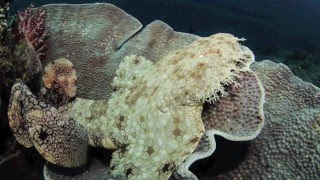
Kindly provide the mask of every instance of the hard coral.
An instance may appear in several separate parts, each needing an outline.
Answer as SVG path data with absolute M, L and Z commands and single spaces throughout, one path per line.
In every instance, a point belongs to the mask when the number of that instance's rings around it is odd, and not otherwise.
M 252 69 L 256 72 L 263 84 L 266 92 L 265 115 L 265 127 L 257 138 L 251 142 L 246 159 L 235 169 L 225 174 L 219 176 L 217 179 L 320 179 L 320 135 L 319 131 L 320 103 L 320 89 L 309 83 L 305 82 L 293 75 L 289 68 L 284 65 L 266 60 L 252 65 Z
M 42 6 L 48 15 L 45 22 L 49 32 L 47 57 L 42 62 L 48 63 L 55 59 L 62 57 L 68 58 L 74 65 L 78 75 L 78 84 L 77 95 L 80 97 L 94 99 L 109 98 L 112 91 L 111 83 L 114 77 L 117 68 L 124 57 L 116 58 L 114 55 L 126 41 L 132 37 L 142 26 L 139 21 L 122 10 L 110 4 L 102 3 L 95 3 L 93 4 L 57 4 Z
M 45 57 L 46 43 L 47 36 L 48 34 L 44 24 L 45 18 L 45 11 L 41 8 L 36 11 L 33 10 L 32 7 L 28 7 L 25 11 L 18 13 L 18 23 L 16 32 L 19 42 L 15 46 L 13 54 L 15 59 L 21 66 L 22 70 L 20 71 L 22 76 L 23 82 L 27 83 L 32 82 L 36 82 L 33 84 L 40 84 L 40 78 L 42 71 L 42 64 L 41 60 Z
M 0 81 L 6 85 L 7 86 L 11 86 L 14 82 L 14 76 L 16 68 L 14 66 L 15 63 L 12 55 L 10 49 L 6 43 L 6 40 L 8 37 L 7 22 L 9 6 L 9 2 L 7 1 L 3 1 L 1 2 L 0 3 L 0 70 L 1 68 L 0 75 Z
M 1 1 L 3 2 L 0 2 L 0 41 L 2 42 L 4 39 L 5 35 L 7 31 L 7 15 L 9 8 L 9 2 L 5 1 Z
M 43 59 L 45 55 L 44 50 L 45 52 L 46 47 L 45 43 L 48 34 L 44 23 L 46 15 L 44 9 L 40 8 L 35 12 L 33 12 L 33 6 L 29 6 L 31 7 L 26 8 L 26 10 L 18 13 L 18 19 L 19 21 L 18 25 L 19 35 L 23 38 L 25 39 L 28 44 L 28 45 L 32 45 L 37 53 L 40 59 Z
M 263 107 L 264 99 L 264 91 L 260 81 L 253 71 L 241 72 L 241 77 L 236 81 L 240 84 L 235 84 L 229 85 L 226 89 L 228 96 L 220 98 L 215 104 L 205 104 L 204 109 L 202 113 L 202 117 L 206 131 L 204 136 L 201 139 L 196 149 L 192 155 L 188 156 L 186 160 L 178 166 L 175 176 L 178 179 L 198 179 L 195 175 L 191 173 L 188 169 L 195 161 L 212 155 L 216 148 L 215 135 L 218 135 L 232 141 L 246 141 L 255 138 L 260 132 L 264 123 Z
M 10 49 L 6 46 L 2 44 L 0 44 L 0 70 L 1 68 L 0 75 L 0 82 L 1 80 L 4 84 L 8 85 L 10 84 L 11 86 L 14 82 L 14 73 L 15 69 L 14 64 L 14 60 L 11 54 Z
M 62 57 L 68 58 L 74 65 L 78 75 L 78 86 L 77 93 L 78 97 L 90 99 L 109 99 L 113 91 L 112 82 L 119 64 L 123 61 L 125 57 L 134 54 L 141 55 L 154 62 L 160 60 L 170 52 L 174 50 L 179 49 L 193 42 L 199 36 L 174 31 L 171 27 L 159 20 L 153 22 L 148 25 L 141 31 L 139 31 L 142 26 L 140 22 L 136 19 L 122 10 L 110 4 L 104 3 L 96 3 L 92 4 L 56 4 L 46 5 L 42 7 L 46 11 L 47 15 L 45 23 L 50 35 L 47 42 L 48 49 L 46 57 L 43 62 L 48 63 L 55 59 Z

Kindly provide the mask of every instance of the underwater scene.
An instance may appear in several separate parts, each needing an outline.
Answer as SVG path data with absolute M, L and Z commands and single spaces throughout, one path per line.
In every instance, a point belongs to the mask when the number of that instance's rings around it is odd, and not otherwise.
M 109 179 L 120 180 L 182 180 L 277 179 L 320 180 L 320 0 L 292 0 L 288 1 L 266 0 L 101 0 L 0 0 L 0 180 L 104 180 Z

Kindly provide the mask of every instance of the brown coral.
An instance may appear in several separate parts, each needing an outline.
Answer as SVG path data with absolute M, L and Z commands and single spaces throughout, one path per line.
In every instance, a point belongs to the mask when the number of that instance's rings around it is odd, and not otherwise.
M 305 82 L 293 75 L 289 68 L 282 64 L 277 64 L 267 60 L 252 65 L 252 68 L 257 74 L 261 80 L 266 90 L 266 97 L 265 110 L 266 124 L 260 135 L 256 139 L 252 141 L 246 158 L 238 167 L 230 172 L 219 176 L 218 179 L 259 179 L 263 178 L 268 179 L 320 179 L 320 169 L 320 134 L 316 127 L 319 127 L 320 101 L 319 97 L 320 89 L 309 83 Z
M 93 99 L 108 98 L 112 91 L 111 82 L 115 75 L 116 70 L 121 61 L 116 61 L 113 55 L 122 45 L 125 42 L 141 28 L 141 23 L 133 17 L 129 15 L 122 10 L 110 4 L 99 3 L 93 4 L 79 4 L 75 5 L 67 4 L 63 4 L 47 5 L 43 7 L 47 14 L 45 23 L 50 35 L 47 42 L 48 46 L 47 57 L 43 62 L 48 63 L 57 58 L 64 57 L 68 59 L 73 63 L 78 75 L 78 81 L 79 85 L 77 94 L 81 97 Z
M 156 62 L 172 51 L 183 47 L 194 41 L 198 36 L 180 32 L 176 32 L 169 26 L 163 22 L 158 20 L 151 23 L 138 33 L 142 26 L 140 22 L 120 9 L 110 4 L 104 3 L 97 3 L 93 4 L 55 4 L 43 6 L 47 14 L 45 23 L 50 35 L 47 42 L 48 48 L 47 56 L 44 60 L 45 65 L 55 59 L 62 57 L 66 57 L 73 63 L 78 74 L 78 89 L 77 91 L 78 97 L 92 99 L 109 99 L 113 90 L 111 84 L 119 65 L 125 57 L 134 54 L 141 55 L 154 62 Z
M 264 99 L 264 91 L 260 81 L 253 71 L 247 71 L 241 73 L 241 78 L 237 80 L 238 84 L 229 85 L 226 91 L 228 96 L 220 98 L 215 104 L 205 104 L 202 114 L 204 125 L 206 130 L 205 134 L 201 139 L 195 151 L 183 163 L 179 165 L 175 174 L 175 177 L 179 179 L 197 179 L 197 177 L 191 173 L 188 169 L 195 161 L 212 155 L 216 148 L 215 135 L 219 135 L 227 139 L 234 141 L 246 141 L 255 138 L 260 132 L 264 123 L 263 107 Z

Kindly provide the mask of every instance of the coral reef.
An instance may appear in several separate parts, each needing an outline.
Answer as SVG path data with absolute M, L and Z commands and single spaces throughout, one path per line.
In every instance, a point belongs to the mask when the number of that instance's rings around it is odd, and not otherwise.
M 1 71 L 0 72 L 0 80 L 4 85 L 8 86 L 13 84 L 14 82 L 16 69 L 18 69 L 13 65 L 15 62 L 15 60 L 14 60 L 10 50 L 7 46 L 2 43 L 1 42 L 0 49 L 0 67 Z
M 198 36 L 185 33 L 175 32 L 171 27 L 159 20 L 153 22 L 148 25 L 141 31 L 142 26 L 139 21 L 122 10 L 110 4 L 102 3 L 96 3 L 92 4 L 56 4 L 46 5 L 42 7 L 46 12 L 47 15 L 45 23 L 50 35 L 47 42 L 48 51 L 44 63 L 46 64 L 57 58 L 66 57 L 73 63 L 78 74 L 78 83 L 77 96 L 82 98 L 93 99 L 109 99 L 113 90 L 111 84 L 115 76 L 116 70 L 125 57 L 132 54 L 137 54 L 143 56 L 152 61 L 155 62 L 161 59 L 170 52 L 185 46 L 195 40 Z
M 41 79 L 40 76 L 42 72 L 42 65 L 37 53 L 33 47 L 28 45 L 26 41 L 22 40 L 15 47 L 13 54 L 15 61 L 17 61 L 19 66 L 21 66 L 17 69 L 16 74 L 16 78 L 21 77 L 23 81 L 24 82 L 28 83 L 33 81 L 37 81 Z
M 36 97 L 22 84 L 15 85 L 12 92 L 13 100 L 9 107 L 19 111 L 10 110 L 11 123 L 18 140 L 30 146 L 34 145 L 50 162 L 65 166 L 71 165 L 68 159 L 65 164 L 56 163 L 66 157 L 62 151 L 57 159 L 48 158 L 48 154 L 55 153 L 55 146 L 51 149 L 36 146 L 40 139 L 32 140 L 29 133 L 39 134 L 39 129 L 32 128 L 36 124 L 49 129 L 62 120 L 73 124 L 71 128 L 77 127 L 81 137 L 87 129 L 89 144 L 93 146 L 116 150 L 113 156 L 110 173 L 116 177 L 138 179 L 148 177 L 168 178 L 174 170 L 176 178 L 197 178 L 187 169 L 194 161 L 211 155 L 215 148 L 214 134 L 219 135 L 233 141 L 250 140 L 257 136 L 261 129 L 264 120 L 262 113 L 263 91 L 257 77 L 248 67 L 253 60 L 253 56 L 247 48 L 238 44 L 238 39 L 230 35 L 222 34 L 207 38 L 196 40 L 198 36 L 176 32 L 162 21 L 154 21 L 140 31 L 141 23 L 123 11 L 109 4 L 92 4 L 73 5 L 63 4 L 47 5 L 41 8 L 47 13 L 45 24 L 50 35 L 47 42 L 48 51 L 42 62 L 49 65 L 45 70 L 44 84 L 46 88 L 42 96 Z M 262 132 L 262 136 L 252 141 L 247 158 L 238 168 L 217 178 L 227 179 L 248 178 L 304 178 L 317 179 L 319 172 L 319 141 L 319 89 L 296 78 L 282 65 L 276 65 L 267 61 L 253 66 L 266 88 L 266 125 Z M 109 171 L 101 172 L 102 165 L 93 164 L 85 174 L 76 176 L 80 178 L 110 176 Z M 35 115 L 48 112 L 52 113 L 52 108 L 56 117 L 52 126 L 38 118 L 32 119 Z M 57 64 L 50 61 L 62 57 L 69 58 L 74 65 L 65 60 Z M 82 165 L 86 161 L 84 152 L 86 141 L 82 141 L 84 145 L 76 150 L 82 149 Z M 46 166 L 44 171 L 47 176 L 57 176 Z M 64 77 L 60 78 L 52 71 L 61 71 Z M 203 63 L 210 64 L 211 60 L 216 62 L 208 66 L 199 65 Z M 210 100 L 213 104 L 205 103 L 202 113 L 202 103 Z M 198 58 L 194 62 L 191 51 Z M 225 74 L 219 67 L 227 67 Z M 78 97 L 73 102 L 76 88 Z M 62 131 L 62 137 L 67 130 L 56 128 Z M 47 107 L 38 108 L 42 102 Z M 53 116 L 44 116 L 51 121 Z M 221 85 L 220 80 L 228 77 Z M 72 84 L 78 79 L 78 86 Z M 79 136 L 74 130 L 72 136 Z M 210 59 L 200 58 L 209 55 Z M 73 68 L 78 72 L 76 78 Z M 196 137 L 188 144 L 191 137 Z M 208 82 L 200 79 L 211 79 Z M 185 121 L 183 125 L 178 119 Z M 293 171 L 301 168 L 301 172 Z M 206 67 L 208 71 L 200 69 Z M 208 50 L 207 54 L 201 52 Z M 26 118 L 22 117 L 20 111 Z
M 7 119 L 7 109 L 10 93 L 10 88 L 15 80 L 15 68 L 14 66 L 15 62 L 11 53 L 10 47 L 7 42 L 9 36 L 7 18 L 8 20 L 9 2 L 11 0 L 2 0 L 0 3 L 0 130 L 1 128 L 0 135 L 0 159 L 1 163 L 7 159 L 6 156 L 11 156 L 14 152 L 13 147 L 15 146 L 15 142 L 10 131 L 9 125 Z
M 44 10 L 40 9 L 33 13 L 31 6 L 24 11 L 18 14 L 18 18 L 10 23 L 10 27 L 8 27 L 7 22 L 7 12 L 9 3 L 5 2 L 4 4 L 1 4 L 1 35 L 0 60 L 0 66 L 2 70 L 0 76 L 0 80 L 6 84 L 6 86 L 11 87 L 16 79 L 20 78 L 27 84 L 36 82 L 39 78 L 38 74 L 41 74 L 42 68 L 40 60 L 44 57 L 45 49 L 45 44 L 47 36 L 47 32 L 45 26 L 44 27 L 45 14 Z
M 6 44 L 7 30 L 8 27 L 7 22 L 7 16 L 9 8 L 9 2 L 5 1 L 1 2 L 0 3 L 0 70 L 1 68 L 0 75 L 0 81 L 6 85 L 12 83 L 13 73 L 12 74 L 13 64 L 13 60 L 10 49 L 9 48 Z
M 17 26 L 15 31 L 17 31 L 15 35 L 17 36 L 18 42 L 15 46 L 13 54 L 15 59 L 20 62 L 22 69 L 17 72 L 21 72 L 24 83 L 32 82 L 39 85 L 41 80 L 42 66 L 41 60 L 45 57 L 46 44 L 46 40 L 48 36 L 47 30 L 46 30 L 44 22 L 46 15 L 44 10 L 40 8 L 35 11 L 37 12 L 32 12 L 32 6 L 23 11 L 18 13 L 18 21 Z
M 281 179 L 285 178 L 294 179 L 320 179 L 320 145 L 319 121 L 320 113 L 320 89 L 311 84 L 305 82 L 293 75 L 289 68 L 284 65 L 266 60 L 252 65 L 252 69 L 255 71 L 261 80 L 266 90 L 266 99 L 265 108 L 266 124 L 260 135 L 256 139 L 252 141 L 246 159 L 239 167 L 228 173 L 219 176 L 218 179 L 251 179 L 262 178 Z
M 202 137 L 196 149 L 184 162 L 179 165 L 175 174 L 175 179 L 197 179 L 197 177 L 191 173 L 188 169 L 192 164 L 194 162 L 212 155 L 216 148 L 215 135 L 219 135 L 231 141 L 245 141 L 254 139 L 260 132 L 264 123 L 263 107 L 264 99 L 264 91 L 260 81 L 253 71 L 242 72 L 241 78 L 237 82 L 240 84 L 232 84 L 226 91 L 228 96 L 220 98 L 218 102 L 211 104 L 205 103 L 202 117 L 206 131 Z
M 0 4 L 0 41 L 3 42 L 3 40 L 4 40 L 8 25 L 7 24 L 7 15 L 9 8 L 9 1 L 5 0 L 7 1 L 1 1 Z
M 113 57 L 114 53 L 132 36 L 142 27 L 141 23 L 133 17 L 129 15 L 122 10 L 110 4 L 103 4 L 97 3 L 91 4 L 72 5 L 68 4 L 54 5 L 47 5 L 43 7 L 47 14 L 45 23 L 50 35 L 47 42 L 48 51 L 47 52 L 47 58 L 44 59 L 44 65 L 55 59 L 62 57 L 68 58 L 73 64 L 78 74 L 78 88 L 77 93 L 79 97 L 89 98 L 94 99 L 109 98 L 112 91 L 111 83 L 115 75 L 116 70 L 121 61 L 117 60 Z M 69 41 L 71 37 L 73 40 Z
M 320 85 L 320 71 L 319 73 L 320 63 L 319 59 L 320 57 L 320 51 L 311 48 L 304 50 L 300 49 L 296 49 L 293 51 L 284 53 L 283 57 L 281 57 L 281 62 L 287 65 L 295 75 L 299 77 L 305 81 L 309 82 L 319 87 Z
M 45 9 L 39 8 L 35 11 L 37 12 L 32 12 L 32 10 L 33 6 L 27 8 L 23 11 L 18 13 L 18 31 L 20 38 L 25 40 L 28 46 L 32 46 L 35 50 L 37 55 L 38 55 L 39 59 L 43 59 L 45 55 L 46 46 L 45 42 L 47 38 L 48 34 L 44 23 L 46 14 L 44 10 Z
M 182 48 L 191 43 L 196 39 L 200 37 L 192 34 L 178 32 L 174 31 L 170 26 L 159 20 L 155 20 L 142 29 L 139 33 L 134 36 L 122 46 L 118 53 L 117 57 L 122 57 L 121 61 L 126 56 L 133 54 L 137 54 L 142 56 L 153 62 L 156 62 L 161 59 L 172 51 Z

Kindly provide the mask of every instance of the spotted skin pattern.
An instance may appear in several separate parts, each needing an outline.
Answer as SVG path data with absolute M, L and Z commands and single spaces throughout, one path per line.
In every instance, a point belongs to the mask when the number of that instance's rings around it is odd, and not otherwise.
M 195 150 L 205 130 L 201 116 L 204 102 L 216 102 L 220 95 L 228 95 L 224 90 L 224 85 L 236 83 L 236 77 L 240 76 L 240 72 L 249 70 L 249 66 L 254 58 L 251 51 L 238 43 L 239 39 L 229 34 L 218 34 L 205 38 L 200 38 L 190 45 L 186 47 L 171 53 L 154 64 L 150 61 L 138 55 L 127 56 L 120 65 L 112 84 L 115 91 L 108 102 L 80 99 L 75 103 L 74 110 L 78 121 L 90 128 L 99 134 L 91 137 L 102 139 L 91 142 L 97 146 L 101 145 L 107 148 L 114 148 L 118 149 L 112 154 L 111 167 L 111 174 L 115 177 L 123 177 L 134 180 L 155 179 L 168 179 L 179 164 Z M 107 111 L 98 111 L 99 103 L 107 106 Z M 98 144 L 94 142 L 102 142 Z
M 86 134 L 84 129 L 90 129 L 92 124 L 87 124 L 86 128 L 82 128 L 86 121 L 92 118 L 98 119 L 99 127 L 93 126 L 97 131 L 98 136 L 93 136 L 91 143 L 117 149 L 112 155 L 111 166 L 111 175 L 115 177 L 123 177 L 127 179 L 168 179 L 179 164 L 195 150 L 205 130 L 201 117 L 204 102 L 216 102 L 220 96 L 227 96 L 223 85 L 236 83 L 236 79 L 242 71 L 248 71 L 253 58 L 251 51 L 238 43 L 239 39 L 229 34 L 217 34 L 206 38 L 200 38 L 190 45 L 169 54 L 155 64 L 137 55 L 130 56 L 121 63 L 117 71 L 117 75 L 112 84 L 115 91 L 108 103 L 101 103 L 107 105 L 106 111 L 98 112 L 91 108 L 97 101 L 78 99 L 73 106 L 78 108 L 65 111 L 37 99 L 23 83 L 17 83 L 12 90 L 11 101 L 9 113 L 12 128 L 16 135 L 19 142 L 27 144 L 33 144 L 44 157 L 51 162 L 66 167 L 81 165 L 86 162 L 86 149 L 80 148 L 84 144 L 88 143 Z M 88 103 L 87 109 L 81 108 L 79 101 L 84 104 Z M 22 111 L 15 112 L 10 110 L 19 109 Z M 71 113 L 75 120 L 70 118 Z
M 8 113 L 10 126 L 14 135 L 19 143 L 26 147 L 30 147 L 34 146 L 43 157 L 51 163 L 66 167 L 77 167 L 85 164 L 87 160 L 87 147 L 88 139 L 86 130 L 67 114 L 42 100 L 34 95 L 25 84 L 20 82 L 15 84 L 12 88 L 11 92 L 11 96 Z
M 54 61 L 50 63 L 46 66 L 44 70 L 44 74 L 42 78 L 44 87 L 43 89 L 44 93 L 43 98 L 47 103 L 49 103 L 55 107 L 60 109 L 64 106 L 72 105 L 72 103 L 75 97 L 77 88 L 77 79 L 76 72 L 71 61 L 67 59 L 63 58 L 59 58 Z

